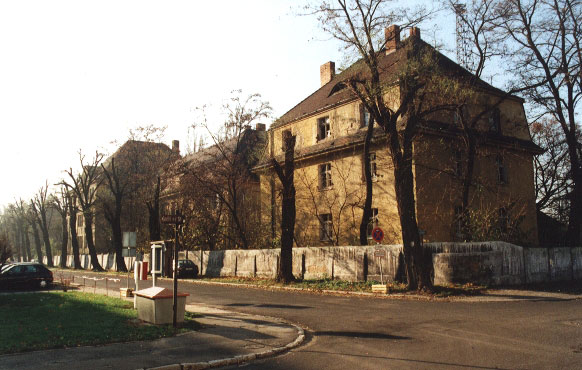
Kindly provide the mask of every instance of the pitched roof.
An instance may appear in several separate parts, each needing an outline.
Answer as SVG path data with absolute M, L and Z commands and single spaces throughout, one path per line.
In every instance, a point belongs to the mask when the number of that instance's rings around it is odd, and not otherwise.
M 342 82 L 354 77 L 365 78 L 369 76 L 369 71 L 363 60 L 359 60 L 348 68 L 335 76 L 332 80 L 317 90 L 280 117 L 270 128 L 276 128 L 310 115 L 356 99 L 353 93 L 348 88 L 342 88 Z M 437 53 L 438 62 L 443 71 L 447 71 L 451 76 L 468 81 L 475 78 L 471 73 L 436 50 L 430 45 L 415 36 L 405 39 L 400 47 L 387 55 L 383 49 L 378 54 L 378 68 L 381 80 L 387 82 L 396 79 L 399 69 L 404 66 L 408 57 L 407 44 L 413 42 L 418 43 L 419 48 L 427 48 Z M 478 88 L 499 95 L 505 95 L 505 92 L 479 79 L 474 85 Z M 512 98 L 522 100 L 518 97 L 511 96 Z

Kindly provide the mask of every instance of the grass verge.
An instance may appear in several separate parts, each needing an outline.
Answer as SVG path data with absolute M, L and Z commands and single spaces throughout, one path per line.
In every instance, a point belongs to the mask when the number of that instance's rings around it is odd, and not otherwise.
M 187 312 L 184 326 L 175 329 L 170 325 L 152 325 L 143 323 L 138 319 L 132 303 L 116 298 L 77 292 L 45 292 L 41 293 L 9 294 L 0 297 L 0 316 L 2 320 L 2 328 L 0 332 L 0 354 L 55 348 L 62 348 L 139 340 L 150 340 L 174 335 L 178 333 L 198 329 L 199 325 Z
M 372 293 L 372 285 L 381 283 L 377 281 L 353 282 L 340 280 L 326 279 L 300 280 L 285 285 L 273 279 L 244 277 L 221 277 L 219 278 L 203 278 L 204 281 L 258 286 L 261 287 L 288 287 L 316 291 L 336 291 L 363 292 Z M 470 284 L 457 284 L 448 286 L 435 286 L 432 293 L 421 293 L 424 295 L 442 298 L 457 296 L 471 296 L 479 294 L 487 287 Z M 394 282 L 387 284 L 389 294 L 418 294 L 418 292 L 408 290 L 405 284 Z

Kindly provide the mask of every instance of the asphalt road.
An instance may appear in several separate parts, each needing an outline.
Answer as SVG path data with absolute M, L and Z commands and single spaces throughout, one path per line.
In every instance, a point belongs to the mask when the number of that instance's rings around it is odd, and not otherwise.
M 279 291 L 181 282 L 178 289 L 189 293 L 188 302 L 198 303 L 225 308 L 229 310 L 284 318 L 303 327 L 309 335 L 304 345 L 284 355 L 243 365 L 247 369 L 492 369 L 582 369 L 582 300 L 561 300 L 536 296 L 520 296 L 518 300 L 507 302 L 466 302 L 420 301 L 348 296 L 334 296 L 300 292 Z M 171 281 L 162 281 L 157 284 L 171 288 Z M 109 283 L 110 288 L 116 289 L 120 283 Z M 145 285 L 151 286 L 151 279 Z M 125 285 L 125 278 L 120 284 Z

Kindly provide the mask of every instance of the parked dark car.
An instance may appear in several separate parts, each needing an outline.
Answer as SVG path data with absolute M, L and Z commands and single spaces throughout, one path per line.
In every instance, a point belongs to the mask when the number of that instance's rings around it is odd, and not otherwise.
M 187 277 L 193 278 L 197 277 L 198 273 L 198 268 L 194 263 L 193 261 L 186 259 L 182 259 L 184 260 L 178 260 L 178 274 L 177 274 L 179 278 L 189 278 Z
M 23 262 L 21 263 L 14 263 L 2 269 L 0 273 L 0 289 L 18 289 L 31 287 L 36 288 L 45 288 L 51 285 L 53 281 L 53 274 L 49 269 L 40 263 L 28 262 Z

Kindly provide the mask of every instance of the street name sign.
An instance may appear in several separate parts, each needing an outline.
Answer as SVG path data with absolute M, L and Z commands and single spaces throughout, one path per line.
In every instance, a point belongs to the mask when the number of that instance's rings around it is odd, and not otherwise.
M 174 224 L 178 225 L 183 223 L 183 216 L 179 214 L 177 215 L 162 215 L 161 218 L 161 223 L 166 224 Z

